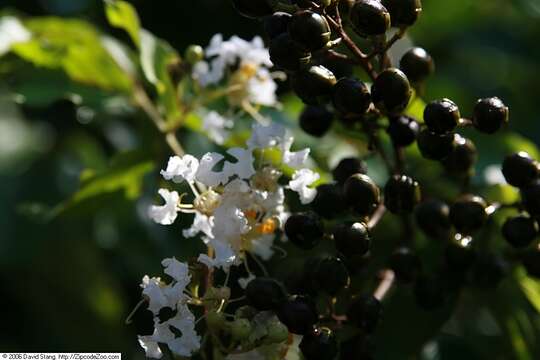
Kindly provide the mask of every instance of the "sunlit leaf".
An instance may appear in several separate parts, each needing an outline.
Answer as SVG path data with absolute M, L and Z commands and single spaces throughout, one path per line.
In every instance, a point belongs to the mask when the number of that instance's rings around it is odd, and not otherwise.
M 136 11 L 131 4 L 124 1 L 116 0 L 105 0 L 105 8 L 107 19 L 112 26 L 118 27 L 124 29 L 128 33 L 135 44 L 139 47 L 140 45 L 140 22 Z

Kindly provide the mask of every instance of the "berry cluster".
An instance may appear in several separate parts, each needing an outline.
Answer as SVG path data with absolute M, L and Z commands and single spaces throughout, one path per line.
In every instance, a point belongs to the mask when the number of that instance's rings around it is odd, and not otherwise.
M 459 128 L 472 127 L 482 134 L 493 134 L 506 126 L 509 118 L 509 109 L 497 96 L 478 100 L 470 117 L 463 117 L 458 106 L 452 100 L 444 98 L 426 104 L 422 119 L 414 119 L 405 112 L 413 98 L 423 96 L 425 80 L 434 72 L 434 61 L 426 50 L 416 46 L 405 53 L 396 65 L 392 64 L 388 51 L 417 20 L 422 10 L 421 0 L 295 0 L 288 2 L 273 0 L 233 0 L 234 7 L 244 16 L 261 20 L 269 43 L 270 57 L 275 67 L 287 73 L 291 88 L 306 105 L 298 118 L 301 129 L 312 136 L 321 137 L 328 132 L 337 117 L 342 127 L 365 134 L 374 153 L 380 155 L 388 167 L 389 178 L 381 188 L 369 175 L 363 158 L 343 158 L 331 173 L 335 181 L 317 186 L 317 194 L 310 207 L 291 215 L 285 223 L 284 231 L 289 241 L 304 252 L 324 247 L 325 255 L 307 257 L 299 281 L 287 287 L 297 295 L 290 295 L 281 283 L 268 277 L 255 278 L 246 287 L 247 301 L 257 311 L 272 311 L 290 333 L 303 336 L 299 347 L 305 359 L 349 359 L 362 355 L 370 359 L 369 341 L 383 310 L 382 301 L 388 289 L 380 286 L 373 292 L 354 293 L 351 283 L 363 264 L 372 260 L 372 231 L 387 211 L 403 220 L 403 239 L 383 261 L 386 265 L 382 270 L 384 284 L 410 285 L 420 308 L 428 310 L 442 306 L 450 294 L 454 294 L 465 285 L 474 284 L 483 288 L 495 288 L 508 270 L 508 261 L 501 255 L 479 250 L 474 245 L 478 232 L 493 221 L 494 214 L 503 209 L 519 210 L 519 214 L 508 218 L 502 228 L 502 235 L 513 248 L 524 249 L 519 258 L 530 275 L 540 277 L 540 250 L 532 248 L 539 231 L 537 219 L 540 214 L 540 165 L 526 153 L 521 152 L 505 158 L 502 170 L 507 183 L 520 189 L 522 200 L 519 204 L 489 204 L 484 198 L 471 192 L 468 182 L 473 173 L 478 154 L 474 143 L 456 132 Z M 406 172 L 404 147 L 417 146 L 423 158 L 440 163 L 448 174 L 463 179 L 463 192 L 448 203 L 421 191 L 421 184 Z M 427 271 L 415 247 L 413 231 L 419 228 L 427 237 L 444 241 L 446 249 L 436 272 Z M 335 333 L 345 323 L 358 329 L 354 336 L 338 343 Z M 380 136 L 381 131 L 387 132 L 396 156 L 394 162 L 386 155 Z M 331 298 L 329 308 L 322 310 L 316 304 L 322 298 Z M 353 76 L 354 67 L 362 68 L 366 76 L 361 79 Z M 345 311 L 336 314 L 335 303 L 345 304 Z

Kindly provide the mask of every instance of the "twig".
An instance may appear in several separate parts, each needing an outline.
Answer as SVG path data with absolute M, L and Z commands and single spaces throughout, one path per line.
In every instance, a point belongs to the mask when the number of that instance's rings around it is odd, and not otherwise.
M 392 287 L 394 283 L 395 275 L 393 271 L 389 269 L 385 270 L 383 270 L 380 274 L 380 278 L 381 280 L 379 284 L 375 290 L 373 294 L 374 297 L 380 301 L 382 301 Z
M 378 208 L 376 209 L 374 213 L 371 217 L 367 224 L 368 229 L 373 229 L 380 221 L 383 217 L 386 212 L 386 208 L 383 204 L 379 204 Z
M 385 53 L 399 40 L 406 34 L 407 29 L 405 28 L 401 28 L 396 32 L 390 40 L 385 42 L 384 46 L 382 48 L 373 50 L 370 54 L 367 55 L 367 59 L 371 60 L 372 59 L 379 54 L 381 54 Z

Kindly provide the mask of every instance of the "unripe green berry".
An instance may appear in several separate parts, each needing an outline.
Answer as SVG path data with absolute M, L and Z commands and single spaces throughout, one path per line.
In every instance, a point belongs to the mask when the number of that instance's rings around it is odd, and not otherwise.
M 203 48 L 199 45 L 191 45 L 186 48 L 184 57 L 187 62 L 188 63 L 192 65 L 204 59 L 204 52 Z
M 248 338 L 251 333 L 252 329 L 252 327 L 250 321 L 246 319 L 236 319 L 230 323 L 229 326 L 230 332 L 232 337 L 236 340 L 240 340 L 240 341 Z

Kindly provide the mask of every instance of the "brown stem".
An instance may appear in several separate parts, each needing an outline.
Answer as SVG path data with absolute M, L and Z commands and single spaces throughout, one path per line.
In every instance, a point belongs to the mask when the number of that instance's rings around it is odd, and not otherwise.
M 373 229 L 380 221 L 383 217 L 386 212 L 386 208 L 383 204 L 379 204 L 378 208 L 376 209 L 374 213 L 369 220 L 367 224 L 368 229 Z
M 389 49 L 400 39 L 406 34 L 407 29 L 405 28 L 400 28 L 394 35 L 390 40 L 386 41 L 384 46 L 379 49 L 374 49 L 371 53 L 367 55 L 367 59 L 371 60 L 372 59 L 379 54 L 386 54 Z
M 380 282 L 373 294 L 374 297 L 380 301 L 382 301 L 388 293 L 394 284 L 395 276 L 394 271 L 387 269 L 380 272 Z

